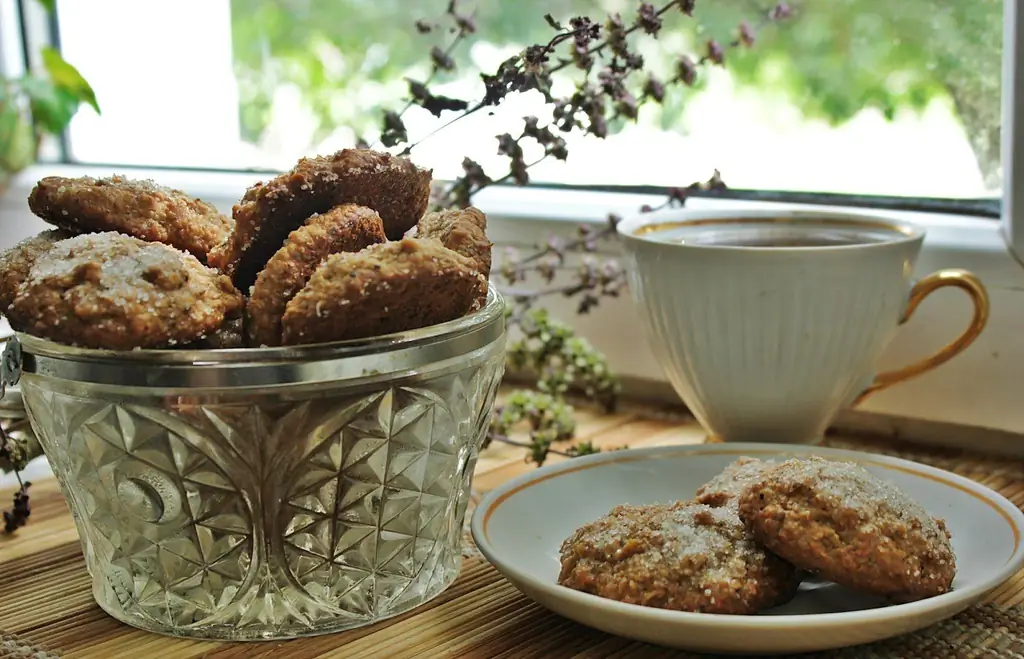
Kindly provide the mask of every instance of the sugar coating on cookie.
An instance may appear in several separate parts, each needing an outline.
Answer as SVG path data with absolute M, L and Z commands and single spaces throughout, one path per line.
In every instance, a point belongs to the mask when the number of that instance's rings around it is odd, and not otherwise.
M 230 276 L 239 289 L 248 290 L 271 257 L 281 248 L 289 234 L 303 224 L 314 213 L 323 213 L 340 204 L 350 203 L 374 209 L 383 220 L 386 234 L 392 240 L 400 239 L 423 216 L 429 202 L 431 171 L 419 168 L 406 158 L 366 149 L 345 149 L 331 155 L 301 159 L 293 169 L 269 181 L 253 185 L 233 209 L 235 224 L 231 237 L 211 254 L 210 263 Z
M 560 550 L 561 568 L 558 581 L 561 585 L 602 597 L 632 604 L 684 611 L 726 614 L 750 614 L 788 601 L 800 586 L 796 568 L 759 546 L 745 528 L 733 507 L 715 508 L 689 501 L 668 504 L 639 506 L 619 505 L 605 516 L 579 529 L 563 542 Z
M 477 261 L 483 274 L 489 275 L 491 269 L 493 245 L 486 235 L 487 220 L 485 215 L 478 209 L 471 207 L 463 209 L 449 210 L 430 213 L 421 218 L 417 225 L 416 238 L 436 238 L 446 247 Z
M 723 471 L 710 481 L 698 489 L 696 493 L 696 501 L 713 506 L 721 506 L 731 502 L 736 503 L 746 487 L 751 484 L 760 480 L 765 470 L 777 464 L 772 460 L 765 460 L 743 456 L 727 466 Z
M 949 592 L 956 572 L 955 555 L 950 542 L 950 533 L 942 520 L 934 518 L 897 486 L 875 476 L 857 464 L 813 458 L 787 460 L 766 471 L 761 479 L 746 488 L 740 499 L 739 514 L 756 538 L 772 551 L 799 567 L 842 585 L 902 601 L 921 599 Z
M 226 277 L 202 265 L 195 257 L 163 244 L 147 242 L 118 233 L 108 232 L 82 235 L 61 241 L 36 260 L 28 276 L 20 287 L 7 315 L 14 330 L 76 346 L 116 350 L 167 347 L 190 343 L 222 328 L 228 320 L 241 314 L 243 298 Z
M 74 235 L 62 230 L 52 230 L 43 232 L 20 242 L 13 247 L 0 254 L 0 313 L 5 313 L 17 295 L 19 288 L 28 276 L 36 261 L 40 257 L 52 249 L 55 244 Z
M 220 213 L 214 206 L 176 190 L 159 185 L 150 180 L 132 179 L 122 176 L 114 176 L 107 178 L 80 177 L 76 178 L 47 177 L 40 180 L 29 195 L 29 207 L 36 215 L 50 223 L 75 233 L 116 231 L 150 242 L 160 242 L 188 252 L 205 263 L 211 250 L 227 239 L 233 228 L 233 221 Z
M 256 346 L 279 346 L 282 341 L 282 319 L 288 303 L 302 289 L 319 266 L 332 254 L 343 252 L 357 252 L 368 246 L 386 241 L 383 223 L 378 213 L 368 208 L 352 204 L 343 204 L 325 213 L 313 215 L 304 224 L 289 235 L 284 245 L 270 260 L 258 276 L 252 289 L 248 306 L 252 343 Z
M 333 254 L 320 266 L 303 289 L 288 304 L 282 320 L 284 345 L 328 342 L 372 337 L 422 328 L 456 319 L 474 311 L 481 294 L 486 295 L 487 281 L 475 262 L 445 247 L 437 240 L 405 238 L 399 241 L 373 245 L 358 252 Z

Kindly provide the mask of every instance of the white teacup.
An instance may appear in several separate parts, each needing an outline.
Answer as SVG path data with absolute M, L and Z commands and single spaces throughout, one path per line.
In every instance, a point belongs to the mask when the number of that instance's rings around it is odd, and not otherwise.
M 925 232 L 912 224 L 869 216 L 812 211 L 682 211 L 640 216 L 620 223 L 632 293 L 646 324 L 656 354 L 674 388 L 707 431 L 717 440 L 804 443 L 818 442 L 835 414 L 868 394 L 937 367 L 970 345 L 987 324 L 989 301 L 983 285 L 972 274 L 959 270 L 942 270 L 913 283 L 911 277 Z M 874 369 L 897 330 L 929 293 L 945 285 L 964 289 L 974 302 L 974 319 L 961 337 L 928 359 L 876 377 Z

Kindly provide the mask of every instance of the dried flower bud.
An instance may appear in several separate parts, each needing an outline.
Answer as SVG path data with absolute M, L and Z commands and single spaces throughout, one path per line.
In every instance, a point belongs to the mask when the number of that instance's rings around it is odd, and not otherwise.
M 468 102 L 450 97 L 433 95 L 425 84 L 419 82 L 411 79 L 407 79 L 409 90 L 413 103 L 419 105 L 427 110 L 436 117 L 440 117 L 443 111 L 461 111 L 468 108 Z
M 687 86 L 693 86 L 696 80 L 696 66 L 693 60 L 688 55 L 683 55 L 676 61 L 676 76 L 678 80 L 682 82 Z
M 636 120 L 638 115 L 638 105 L 634 96 L 626 92 L 619 96 L 615 106 L 617 115 L 632 120 Z
M 404 143 L 408 141 L 408 134 L 405 126 L 401 118 L 398 113 L 392 110 L 388 110 L 384 114 L 382 133 L 380 139 L 382 144 L 386 147 L 392 147 Z
M 621 76 L 609 66 L 598 73 L 598 82 L 603 92 L 608 95 L 614 97 L 625 91 Z
M 521 157 L 523 152 L 521 147 L 516 139 L 509 133 L 507 133 L 497 136 L 498 144 L 498 154 L 513 157 Z
M 556 277 L 558 269 L 561 265 L 562 261 L 557 255 L 552 254 L 541 259 L 537 267 L 538 272 L 546 283 L 550 284 Z
M 566 141 L 559 137 L 555 137 L 553 141 L 548 144 L 546 148 L 546 153 L 554 157 L 558 160 L 563 161 L 567 160 L 569 154 L 568 153 Z
M 609 259 L 602 266 L 600 274 L 600 281 L 603 286 L 616 284 L 621 281 L 624 271 L 618 262 L 613 259 Z
M 617 230 L 618 224 L 622 221 L 622 217 L 619 215 L 614 213 L 610 213 L 607 217 L 607 223 L 610 229 Z
M 741 21 L 739 28 L 739 40 L 744 46 L 751 47 L 754 45 L 756 38 L 754 30 L 750 24 L 746 21 Z
M 523 54 L 523 60 L 527 71 L 540 71 L 549 60 L 549 49 L 545 46 L 533 45 L 526 48 Z
M 31 510 L 29 500 L 28 489 L 31 485 L 31 482 L 25 481 L 15 492 L 13 496 L 13 505 L 11 511 L 3 511 L 4 531 L 7 534 L 12 534 L 19 528 L 26 524 L 30 516 Z
M 475 33 L 477 30 L 476 21 L 470 16 L 466 16 L 455 14 L 454 19 L 460 35 L 471 34 Z
M 662 21 L 657 11 L 652 3 L 644 2 L 639 5 L 637 20 L 637 24 L 648 34 L 656 35 L 660 30 L 662 26 Z
M 577 313 L 581 315 L 589 314 L 592 308 L 597 307 L 600 301 L 597 297 L 589 293 L 582 296 L 577 308 Z M 574 447 L 576 456 L 591 454 L 593 447 L 591 443 L 590 447 L 590 451 L 588 451 L 584 443 L 581 448 Z
M 429 97 L 430 93 L 428 87 L 424 84 L 413 79 L 407 78 L 406 80 L 408 85 L 410 94 L 415 101 L 421 101 Z
M 654 210 L 653 206 L 652 206 L 648 204 L 645 204 L 640 207 L 640 213 L 644 213 L 644 214 L 653 212 Z
M 557 31 L 564 31 L 564 26 L 553 18 L 552 14 L 545 14 L 544 19 L 551 28 Z
M 415 27 L 418 33 L 423 34 L 427 34 L 433 32 L 433 25 L 422 19 L 420 19 L 415 22 Z
M 718 191 L 727 189 L 727 186 L 724 181 L 719 170 L 715 169 L 712 176 L 705 184 L 705 189 L 709 190 Z
M 587 129 L 590 134 L 602 139 L 607 137 L 608 131 L 607 122 L 603 114 L 599 113 L 593 113 L 588 116 L 589 124 Z
M 489 185 L 492 181 L 481 166 L 475 161 L 467 157 L 462 161 L 462 167 L 465 174 L 464 178 L 470 186 L 476 189 Z
M 793 9 L 787 2 L 779 2 L 769 13 L 769 19 L 775 21 L 789 19 L 793 14 Z
M 628 53 L 627 36 L 627 29 L 622 19 L 620 14 L 616 13 L 608 17 L 605 28 L 606 32 L 606 41 L 612 53 L 617 56 L 623 58 L 627 57 Z
M 707 44 L 707 56 L 708 60 L 720 65 L 724 63 L 725 53 L 720 43 L 713 39 L 710 39 Z
M 577 68 L 584 71 L 589 71 L 593 66 L 595 61 L 588 48 L 578 43 L 574 43 L 572 47 L 572 59 Z
M 664 84 L 657 78 L 653 75 L 651 75 L 646 82 L 644 86 L 643 93 L 646 98 L 649 98 L 658 103 L 663 102 L 666 92 Z
M 589 42 L 600 38 L 601 30 L 601 26 L 593 21 L 588 17 L 575 17 L 570 20 L 570 27 L 574 34 L 576 39 L 584 39 Z
M 446 71 L 453 71 L 456 67 L 454 60 L 443 50 L 438 46 L 435 45 L 431 50 L 430 54 L 431 60 L 435 70 Z
M 679 6 L 680 10 L 686 15 L 692 17 L 696 2 L 696 0 L 679 0 Z
M 514 159 L 510 168 L 510 172 L 515 183 L 520 186 L 526 186 L 530 181 L 527 164 L 521 159 Z
M 370 149 L 370 142 L 364 137 L 361 136 L 356 139 L 355 148 L 360 149 Z
M 669 189 L 669 203 L 673 206 L 684 206 L 689 196 L 689 189 L 685 188 L 674 187 Z

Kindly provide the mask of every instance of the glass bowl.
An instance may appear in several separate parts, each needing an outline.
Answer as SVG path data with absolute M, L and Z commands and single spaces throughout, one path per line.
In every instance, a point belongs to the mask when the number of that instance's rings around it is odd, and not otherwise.
M 226 640 L 280 639 L 336 632 L 373 623 L 417 607 L 442 592 L 456 578 L 461 562 L 462 527 L 476 458 L 488 425 L 504 364 L 505 331 L 504 301 L 492 288 L 486 307 L 470 316 L 425 329 L 373 339 L 303 347 L 193 351 L 143 350 L 120 352 L 75 348 L 20 334 L 8 342 L 4 362 L 5 380 L 17 382 L 29 417 L 75 518 L 97 603 L 114 618 L 141 629 L 178 636 Z

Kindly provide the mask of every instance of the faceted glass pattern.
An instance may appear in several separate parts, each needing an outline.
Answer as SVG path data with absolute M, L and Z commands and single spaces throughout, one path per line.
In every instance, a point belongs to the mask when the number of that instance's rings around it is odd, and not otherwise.
M 460 566 L 462 529 L 477 452 L 486 430 L 503 366 L 502 341 L 466 358 L 461 365 L 377 385 L 325 385 L 184 396 L 75 384 L 27 374 L 20 381 L 27 408 L 75 517 L 98 602 L 111 616 L 136 627 L 174 635 L 234 640 L 283 638 L 332 632 L 365 625 L 416 607 L 444 590 L 455 579 Z

